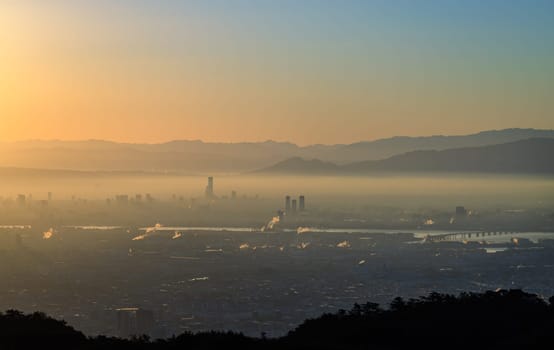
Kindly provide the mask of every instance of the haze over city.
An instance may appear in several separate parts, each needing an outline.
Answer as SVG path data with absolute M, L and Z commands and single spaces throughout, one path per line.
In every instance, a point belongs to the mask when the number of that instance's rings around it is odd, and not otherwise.
M 0 348 L 26 349 L 46 345 L 61 349 L 159 349 L 183 347 L 262 349 L 444 347 L 532 348 L 552 338 L 554 311 L 554 5 L 553 1 L 439 1 L 283 0 L 130 1 L 7 0 L 0 7 Z

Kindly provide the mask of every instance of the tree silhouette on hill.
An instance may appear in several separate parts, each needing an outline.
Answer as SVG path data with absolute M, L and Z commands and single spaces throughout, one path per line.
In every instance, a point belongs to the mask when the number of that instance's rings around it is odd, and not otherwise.
M 247 337 L 239 333 L 223 332 L 186 333 L 166 339 L 152 340 L 146 336 L 124 339 L 102 336 L 88 338 L 65 323 L 51 318 L 42 313 L 25 314 L 12 310 L 0 314 L 0 349 L 171 349 L 210 349 L 237 348 L 242 350 L 259 349 L 392 349 L 404 348 L 447 349 L 483 348 L 522 349 L 545 348 L 544 344 L 554 344 L 554 297 L 547 299 L 519 290 L 501 290 L 482 293 L 463 293 L 458 296 L 436 293 L 413 299 L 395 298 L 386 309 L 374 303 L 355 304 L 350 311 L 343 310 L 306 321 L 283 337 L 275 339 Z
M 470 293 L 463 293 L 456 297 L 451 295 L 436 293 L 416 299 L 404 300 L 400 298 L 393 299 L 388 310 L 381 309 L 375 304 L 356 305 L 348 312 L 342 310 L 335 314 L 326 314 L 319 318 L 307 321 L 289 334 L 284 340 L 296 346 L 300 344 L 304 348 L 340 348 L 344 346 L 354 348 L 372 345 L 376 348 L 393 348 L 420 345 L 429 348 L 460 348 L 490 346 L 507 348 L 534 347 L 546 340 L 554 340 L 554 307 L 540 297 L 517 290 L 502 290 L 494 292 L 490 291 L 482 294 Z

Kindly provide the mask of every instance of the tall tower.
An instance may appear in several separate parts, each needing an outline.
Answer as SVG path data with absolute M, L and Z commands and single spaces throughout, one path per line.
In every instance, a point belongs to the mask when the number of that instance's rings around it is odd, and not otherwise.
M 214 194 L 213 181 L 213 177 L 209 176 L 211 177 L 208 177 L 208 183 L 205 192 L 206 197 L 209 198 L 213 198 Z
M 290 211 L 291 207 L 291 198 L 288 194 L 285 198 L 285 211 Z
M 295 214 L 297 210 L 297 200 L 295 199 L 293 200 L 292 201 L 292 213 Z
M 306 196 L 303 195 L 299 196 L 299 209 L 300 211 L 304 211 L 305 209 L 305 197 Z

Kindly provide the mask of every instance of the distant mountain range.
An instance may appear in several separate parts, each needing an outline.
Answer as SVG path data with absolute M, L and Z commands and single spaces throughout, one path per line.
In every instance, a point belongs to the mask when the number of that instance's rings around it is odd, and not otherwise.
M 97 140 L 79 141 L 28 141 L 9 143 L 0 143 L 0 167 L 83 170 L 87 171 L 128 171 L 205 173 L 214 172 L 240 173 L 268 167 L 276 163 L 295 157 L 302 158 L 288 161 L 288 167 L 296 167 L 305 168 L 301 159 L 314 159 L 310 167 L 324 172 L 354 163 L 381 160 L 409 152 L 431 150 L 438 151 L 456 148 L 477 147 L 500 144 L 535 138 L 554 138 L 554 130 L 518 129 L 494 130 L 470 135 L 456 136 L 399 137 L 350 144 L 297 146 L 291 143 L 270 141 L 254 143 L 207 143 L 200 141 L 175 141 L 159 144 L 143 144 L 121 143 Z M 372 162 L 363 167 L 377 167 Z
M 498 173 L 521 174 L 554 174 L 554 139 L 546 138 L 534 138 L 501 144 L 477 147 L 457 148 L 438 151 L 434 150 L 410 152 L 385 159 L 350 163 L 345 165 L 340 165 L 315 159 L 307 160 L 297 157 L 291 158 L 267 168 L 261 169 L 256 173 L 303 175 L 319 175 L 350 174 L 357 175 L 372 174 L 381 172 L 396 173 L 426 173 L 430 172 L 457 173 Z

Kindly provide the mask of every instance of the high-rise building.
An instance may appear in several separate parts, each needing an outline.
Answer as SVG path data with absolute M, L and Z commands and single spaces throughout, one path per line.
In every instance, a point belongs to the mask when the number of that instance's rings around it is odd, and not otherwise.
M 233 190 L 231 193 L 231 199 L 235 200 L 237 197 L 237 192 Z
M 17 204 L 22 206 L 26 204 L 26 196 L 22 194 L 18 194 L 20 195 L 17 195 L 17 201 L 16 199 Z
M 155 323 L 154 316 L 152 311 L 146 310 L 139 308 L 132 307 L 130 308 L 122 308 L 116 309 L 117 315 L 117 328 L 119 336 L 123 337 L 127 337 L 151 334 L 153 327 L 154 329 Z
M 462 206 L 457 206 L 455 210 L 455 213 L 457 217 L 463 217 L 467 216 L 467 210 Z
M 53 196 L 52 193 L 53 192 L 48 192 L 48 201 L 52 201 Z
M 305 197 L 306 196 L 303 195 L 299 196 L 299 209 L 300 211 L 304 211 L 305 209 Z
M 285 209 L 286 211 L 290 211 L 291 207 L 291 198 L 288 194 L 285 198 Z
M 292 213 L 296 213 L 297 209 L 297 201 L 295 198 L 294 201 L 293 199 L 291 203 L 292 205 Z
M 213 177 L 208 177 L 208 183 L 206 187 L 205 194 L 207 198 L 213 198 L 214 196 L 214 192 Z

